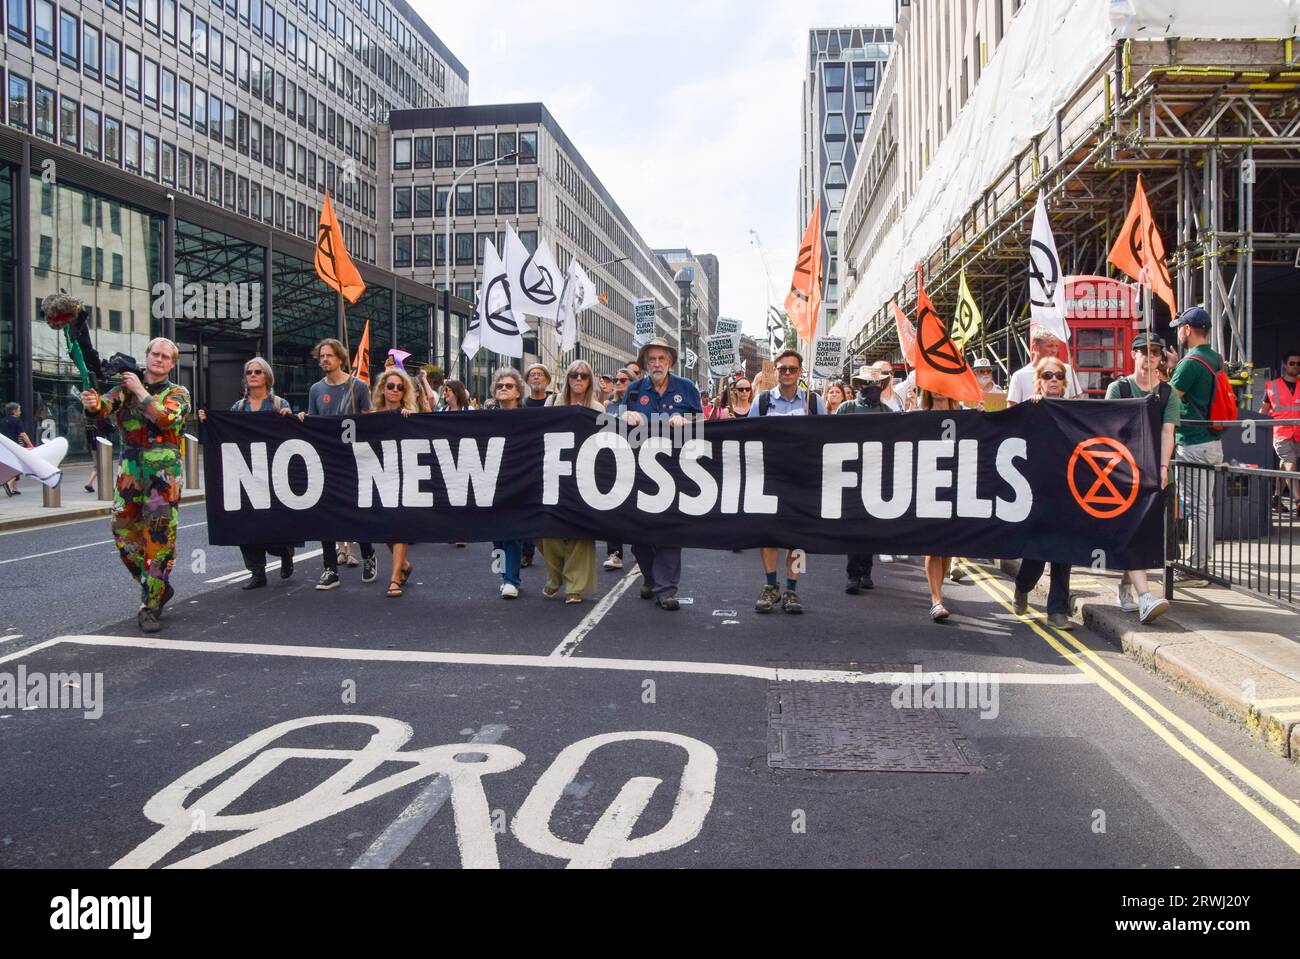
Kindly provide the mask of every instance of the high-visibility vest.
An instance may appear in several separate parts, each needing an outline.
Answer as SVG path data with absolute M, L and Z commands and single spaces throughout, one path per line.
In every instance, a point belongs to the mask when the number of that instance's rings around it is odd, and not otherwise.
M 1266 384 L 1266 396 L 1273 418 L 1280 420 L 1300 420 L 1300 380 L 1294 386 L 1288 387 L 1284 379 L 1279 378 Z M 1274 428 L 1275 438 L 1300 441 L 1300 426 L 1279 426 Z

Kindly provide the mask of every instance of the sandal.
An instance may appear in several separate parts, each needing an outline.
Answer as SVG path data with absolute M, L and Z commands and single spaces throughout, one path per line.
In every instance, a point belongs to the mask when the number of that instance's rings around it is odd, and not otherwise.
M 550 599 L 558 595 L 559 591 L 559 587 L 545 586 L 542 591 L 545 598 Z
M 571 594 L 565 598 L 565 605 L 578 605 L 583 603 L 583 597 L 579 594 Z
M 932 606 L 930 613 L 931 617 L 934 622 L 945 622 L 949 617 L 951 613 L 940 603 Z
M 401 598 L 403 595 L 403 584 L 397 580 L 393 580 L 390 585 L 386 594 L 386 598 Z
M 409 581 L 413 573 L 413 567 L 411 564 L 407 564 L 400 574 L 400 582 L 401 586 L 405 587 Z

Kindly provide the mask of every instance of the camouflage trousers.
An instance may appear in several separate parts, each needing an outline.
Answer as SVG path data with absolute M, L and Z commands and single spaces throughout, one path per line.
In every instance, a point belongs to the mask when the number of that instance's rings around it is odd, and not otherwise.
M 175 449 L 128 450 L 124 452 L 117 482 L 111 528 L 121 561 L 141 587 L 142 604 L 158 611 L 174 563 L 179 504 L 182 490 L 180 453 Z

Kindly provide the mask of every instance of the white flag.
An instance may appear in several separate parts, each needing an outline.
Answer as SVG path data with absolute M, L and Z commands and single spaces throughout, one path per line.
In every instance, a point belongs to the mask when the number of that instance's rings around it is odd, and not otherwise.
M 59 437 L 44 443 L 40 446 L 29 450 L 0 435 L 0 483 L 6 483 L 15 476 L 28 475 L 35 477 L 45 486 L 53 488 L 59 484 L 62 474 L 59 465 L 66 454 L 68 445 L 65 438 Z
M 484 279 L 479 291 L 474 315 L 467 330 L 463 346 L 465 354 L 472 358 L 480 347 L 513 358 L 521 358 L 523 354 L 523 336 L 527 330 L 522 318 L 514 313 L 511 306 L 511 281 L 494 245 L 485 240 L 483 275 Z
M 1035 214 L 1030 251 L 1030 298 L 1032 325 L 1048 330 L 1064 342 L 1069 343 L 1069 330 L 1065 319 L 1063 274 L 1044 200 L 1040 193 Z
M 531 316 L 553 320 L 557 317 L 562 282 L 562 275 L 549 248 L 544 241 L 539 242 L 535 253 L 530 254 L 511 225 L 507 225 L 505 256 L 505 264 L 510 278 L 511 306 L 516 316 Z
M 687 349 L 686 351 L 685 366 L 687 370 L 694 370 L 698 363 L 698 356 L 694 351 Z
M 578 333 L 577 314 L 598 304 L 599 300 L 595 286 L 575 258 L 573 260 L 565 277 L 556 318 L 557 338 L 560 342 L 561 353 L 567 353 L 575 348 Z

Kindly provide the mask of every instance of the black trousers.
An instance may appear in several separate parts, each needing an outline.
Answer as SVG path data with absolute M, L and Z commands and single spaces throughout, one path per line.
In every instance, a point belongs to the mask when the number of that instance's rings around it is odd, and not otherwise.
M 337 543 L 322 543 L 323 553 L 323 565 L 326 570 L 337 572 Z M 362 559 L 371 559 L 375 554 L 373 545 L 368 543 L 359 543 Z
M 264 575 L 266 568 L 266 559 L 267 555 L 277 558 L 284 562 L 292 559 L 294 554 L 294 548 L 290 546 L 260 545 L 262 546 L 245 546 L 240 548 L 246 568 L 255 575 Z
M 871 577 L 875 557 L 871 554 L 853 554 L 848 557 L 847 568 L 847 576 L 849 580 L 854 581 L 864 577 Z

